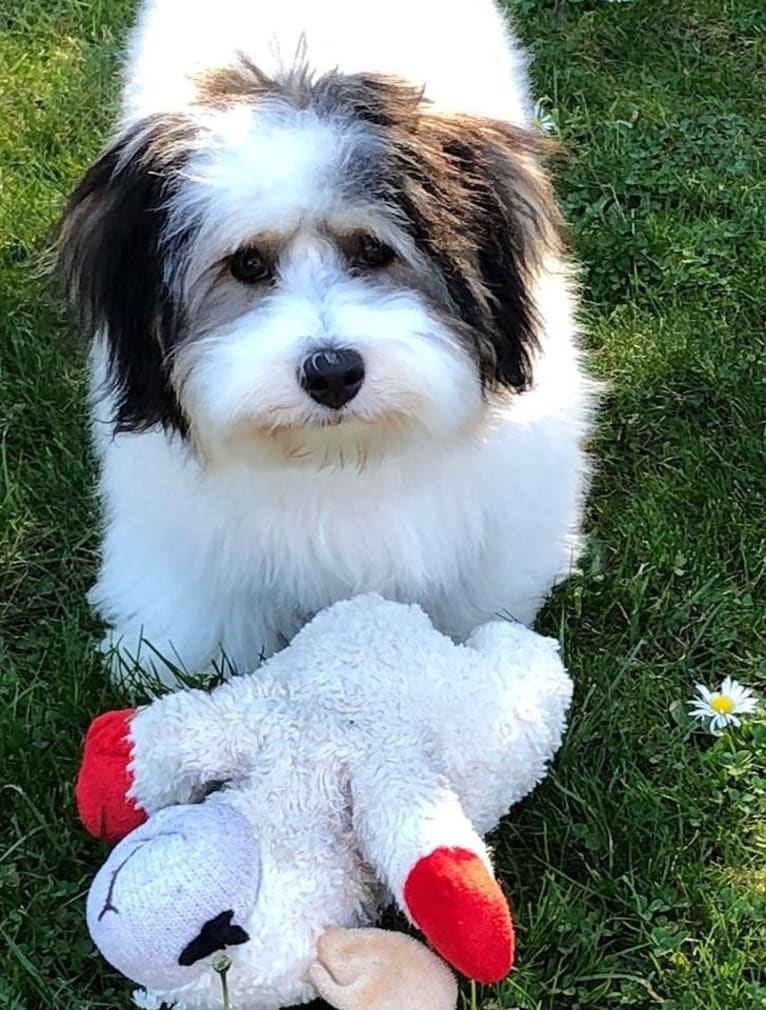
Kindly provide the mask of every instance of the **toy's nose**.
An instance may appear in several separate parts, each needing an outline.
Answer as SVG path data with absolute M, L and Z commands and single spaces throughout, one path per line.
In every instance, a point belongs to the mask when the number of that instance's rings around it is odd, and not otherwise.
M 247 942 L 250 938 L 247 932 L 240 926 L 231 922 L 235 911 L 229 908 L 208 920 L 203 924 L 197 936 L 186 945 L 179 955 L 178 963 L 183 966 L 190 966 L 213 953 L 223 950 L 227 947 Z
M 350 349 L 327 349 L 312 353 L 303 360 L 300 373 L 302 387 L 315 402 L 333 409 L 338 409 L 354 398 L 361 388 L 365 375 L 364 359 L 357 351 Z

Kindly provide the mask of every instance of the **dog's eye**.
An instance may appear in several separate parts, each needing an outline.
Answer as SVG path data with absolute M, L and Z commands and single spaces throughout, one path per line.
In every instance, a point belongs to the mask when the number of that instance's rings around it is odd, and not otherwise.
M 270 266 L 255 248 L 249 247 L 238 251 L 229 259 L 229 268 L 232 275 L 237 281 L 246 284 L 256 284 L 270 279 L 272 275 Z
M 355 267 L 363 269 L 381 269 L 391 265 L 396 255 L 393 249 L 383 241 L 372 235 L 363 234 L 356 236 L 348 257 Z

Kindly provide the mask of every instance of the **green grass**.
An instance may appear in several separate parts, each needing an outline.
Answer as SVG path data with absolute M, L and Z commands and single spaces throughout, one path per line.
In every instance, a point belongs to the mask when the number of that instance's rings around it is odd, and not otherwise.
M 520 28 L 534 55 L 535 90 L 558 125 L 564 146 L 556 177 L 584 274 L 585 317 L 594 370 L 610 387 L 594 447 L 598 462 L 588 515 L 593 540 L 581 575 L 562 586 L 543 614 L 540 626 L 561 636 L 578 687 L 570 733 L 550 779 L 509 817 L 494 839 L 499 866 L 514 901 L 519 937 L 518 967 L 508 982 L 478 995 L 484 1010 L 562 1010 L 663 1007 L 667 1010 L 755 1010 L 766 1007 L 766 724 L 716 741 L 689 728 L 679 710 L 697 680 L 711 684 L 728 672 L 766 695 L 766 509 L 764 321 L 766 317 L 766 14 L 761 0 L 636 0 L 632 2 L 515 0 Z M 82 599 L 93 574 L 97 541 L 84 419 L 82 356 L 39 268 L 39 255 L 65 194 L 105 137 L 115 88 L 115 58 L 133 6 L 125 0 L 16 0 L 0 17 L 0 821 L 0 1007 L 9 1009 L 129 1007 L 129 985 L 102 966 L 83 929 L 83 894 L 104 853 L 75 824 L 71 795 L 81 735 L 91 715 L 117 702 L 90 646 L 97 631 Z

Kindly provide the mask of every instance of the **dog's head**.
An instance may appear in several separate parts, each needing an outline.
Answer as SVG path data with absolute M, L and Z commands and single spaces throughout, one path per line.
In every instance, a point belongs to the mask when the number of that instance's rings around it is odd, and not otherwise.
M 542 261 L 556 243 L 557 221 L 551 190 L 539 165 L 539 140 L 515 126 L 475 117 L 437 114 L 414 88 L 387 78 L 333 73 L 314 79 L 302 69 L 272 81 L 245 60 L 199 79 L 196 102 L 182 112 L 153 116 L 126 127 L 86 174 L 70 199 L 60 230 L 59 255 L 67 284 L 86 327 L 105 343 L 116 429 L 141 431 L 162 424 L 189 436 L 203 455 L 215 459 L 244 446 L 268 445 L 282 457 L 325 462 L 355 461 L 413 439 L 448 440 L 481 418 L 488 397 L 529 387 L 539 332 L 533 289 Z

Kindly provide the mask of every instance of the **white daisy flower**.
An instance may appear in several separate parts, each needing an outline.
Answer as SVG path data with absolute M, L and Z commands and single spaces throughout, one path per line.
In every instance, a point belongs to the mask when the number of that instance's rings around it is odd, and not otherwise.
M 752 691 L 744 687 L 732 678 L 727 676 L 716 691 L 712 691 L 700 684 L 696 685 L 698 696 L 689 701 L 691 717 L 701 720 L 709 720 L 709 730 L 714 732 L 727 726 L 740 724 L 740 716 L 752 713 L 756 709 L 757 701 Z
M 532 125 L 537 128 L 540 132 L 547 134 L 559 134 L 559 129 L 558 116 L 556 110 L 548 111 L 546 99 L 542 99 L 534 103 L 532 114 Z

